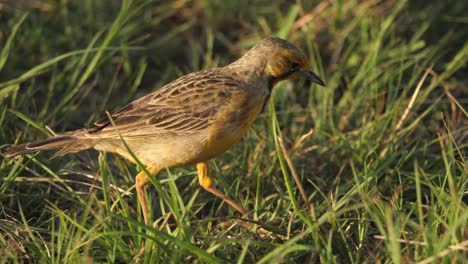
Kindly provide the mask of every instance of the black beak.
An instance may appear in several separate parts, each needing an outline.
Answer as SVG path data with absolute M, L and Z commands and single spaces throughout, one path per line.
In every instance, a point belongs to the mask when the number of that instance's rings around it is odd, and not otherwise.
M 318 84 L 322 86 L 325 86 L 325 83 L 321 80 L 319 76 L 311 70 L 307 72 L 299 71 L 300 75 L 304 78 Z

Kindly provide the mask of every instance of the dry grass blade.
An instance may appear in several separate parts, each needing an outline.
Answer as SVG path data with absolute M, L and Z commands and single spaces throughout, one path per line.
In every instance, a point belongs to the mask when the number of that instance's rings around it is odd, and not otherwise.
M 426 70 L 426 71 L 423 76 L 420 80 L 408 104 L 403 114 L 398 122 L 396 126 L 396 130 L 399 130 L 403 124 L 403 123 L 407 117 L 417 97 L 422 86 L 428 75 L 432 70 L 432 66 Z
M 425 259 L 419 262 L 416 263 L 418 264 L 427 264 L 432 263 L 437 260 L 435 259 L 441 258 L 449 254 L 454 251 L 459 250 L 468 251 L 468 240 L 466 240 L 456 245 L 451 246 L 448 248 L 439 252 L 436 256 L 432 256 Z
M 279 143 L 283 153 L 283 155 L 287 163 L 293 177 L 293 178 L 297 185 L 303 200 L 309 211 L 311 209 L 311 205 L 308 200 L 306 193 L 294 167 L 294 165 L 292 161 L 289 156 L 288 152 L 281 137 L 277 137 Z

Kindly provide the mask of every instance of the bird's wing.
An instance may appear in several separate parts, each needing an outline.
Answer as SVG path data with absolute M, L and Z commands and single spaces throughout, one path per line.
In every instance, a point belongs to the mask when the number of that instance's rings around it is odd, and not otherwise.
M 220 109 L 228 104 L 233 95 L 237 93 L 241 85 L 239 82 L 231 77 L 218 73 L 217 69 L 212 69 L 186 75 L 172 82 L 152 93 L 139 99 L 116 111 L 110 114 L 114 124 L 111 123 L 108 117 L 100 120 L 87 129 L 87 133 L 102 137 L 117 137 L 116 129 L 123 136 L 143 136 L 161 133 L 195 132 L 204 129 L 210 125 L 213 118 Z

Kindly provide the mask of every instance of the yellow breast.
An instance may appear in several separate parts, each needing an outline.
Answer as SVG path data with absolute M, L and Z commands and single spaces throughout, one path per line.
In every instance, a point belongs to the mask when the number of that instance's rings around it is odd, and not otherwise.
M 264 99 L 260 97 L 246 97 L 235 100 L 236 103 L 219 114 L 209 130 L 209 136 L 204 149 L 201 155 L 205 161 L 222 153 L 240 141 L 240 140 L 246 133 L 251 126 L 262 109 Z

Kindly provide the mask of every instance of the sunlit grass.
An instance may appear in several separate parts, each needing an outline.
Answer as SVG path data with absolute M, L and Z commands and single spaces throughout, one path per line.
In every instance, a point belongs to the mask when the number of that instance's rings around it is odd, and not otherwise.
M 51 153 L 30 154 L 18 159 L 2 159 L 0 165 L 0 261 L 5 262 L 50 262 L 54 263 L 109 262 L 287 263 L 306 262 L 340 263 L 411 262 L 462 262 L 468 249 L 466 225 L 468 221 L 467 198 L 468 191 L 466 67 L 468 59 L 465 1 L 426 5 L 405 1 L 325 1 L 289 3 L 278 1 L 265 5 L 231 1 L 169 1 L 165 3 L 146 1 L 90 1 L 75 3 L 35 1 L 35 6 L 1 4 L 0 45 L 0 147 L 44 138 L 52 133 L 81 128 L 114 109 L 186 73 L 229 63 L 263 37 L 273 35 L 288 39 L 302 48 L 311 59 L 311 66 L 327 83 L 324 89 L 300 80 L 282 83 L 275 88 L 270 103 L 241 143 L 213 161 L 211 167 L 216 186 L 249 210 L 256 221 L 272 232 L 263 237 L 256 235 L 260 224 L 248 229 L 241 227 L 236 211 L 199 187 L 193 166 L 162 171 L 147 190 L 151 207 L 150 214 L 157 227 L 144 225 L 134 189 L 134 177 L 140 168 L 120 158 L 92 151 L 51 159 Z

